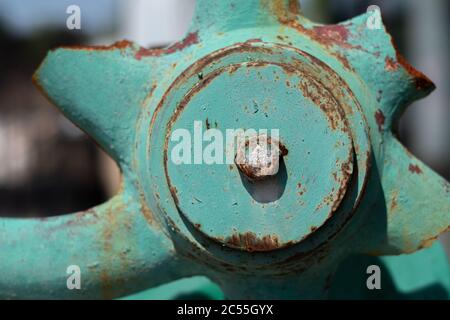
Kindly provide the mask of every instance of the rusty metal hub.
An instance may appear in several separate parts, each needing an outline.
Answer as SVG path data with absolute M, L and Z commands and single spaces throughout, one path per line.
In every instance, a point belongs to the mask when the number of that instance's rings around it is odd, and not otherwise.
M 226 246 L 247 251 L 268 251 L 283 248 L 300 242 L 320 228 L 335 214 L 346 194 L 353 172 L 355 154 L 351 128 L 345 112 L 352 109 L 341 95 L 337 95 L 328 88 L 342 87 L 324 68 L 324 64 L 306 53 L 291 47 L 251 40 L 218 51 L 202 59 L 183 72 L 166 93 L 157 111 L 156 124 L 166 124 L 164 144 L 164 163 L 167 182 L 178 211 L 189 223 L 206 236 Z M 204 130 L 214 129 L 222 132 L 222 137 L 227 137 L 226 129 L 254 129 L 279 130 L 280 140 L 286 151 L 278 175 L 266 181 L 245 181 L 241 172 L 235 164 L 213 165 L 207 166 L 198 164 L 180 165 L 172 162 L 170 152 L 176 143 L 171 140 L 171 133 L 178 129 L 188 129 L 195 136 L 195 122 L 201 120 Z M 277 197 L 266 199 L 257 195 L 267 189 L 275 190 Z

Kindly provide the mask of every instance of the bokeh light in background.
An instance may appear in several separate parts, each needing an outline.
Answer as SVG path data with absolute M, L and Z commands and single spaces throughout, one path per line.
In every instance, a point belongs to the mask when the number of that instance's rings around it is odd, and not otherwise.
M 23 0 L 19 1 L 15 0 L 0 0 L 0 18 L 5 28 L 16 36 L 28 37 L 32 34 L 47 29 L 64 29 L 66 25 L 66 9 L 69 5 L 74 4 L 78 5 L 82 10 L 83 28 L 82 32 L 88 35 L 94 35 L 102 33 L 111 33 L 114 29 L 116 25 L 117 9 L 118 0 L 97 0 L 93 1 L 87 0 Z
M 124 38 L 134 41 L 143 46 L 161 46 L 179 39 L 186 30 L 193 13 L 194 0 L 0 0 L 0 215 L 13 216 L 35 216 L 66 213 L 85 209 L 102 202 L 112 195 L 118 186 L 118 170 L 114 163 L 93 143 L 44 99 L 31 83 L 31 76 L 49 49 L 60 45 L 77 44 L 109 44 Z M 424 1 L 420 0 L 307 0 L 301 1 L 305 14 L 312 19 L 324 23 L 334 23 L 351 18 L 366 11 L 368 6 L 374 4 L 379 6 L 388 29 L 394 36 L 401 51 L 411 63 L 430 77 L 437 85 L 437 90 L 428 98 L 411 106 L 402 119 L 400 133 L 402 141 L 421 159 L 446 178 L 450 180 L 450 147 L 449 68 L 450 44 L 448 35 L 449 27 L 449 1 L 443 0 Z M 66 26 L 66 8 L 72 4 L 78 5 L 82 12 L 82 30 L 68 30 Z

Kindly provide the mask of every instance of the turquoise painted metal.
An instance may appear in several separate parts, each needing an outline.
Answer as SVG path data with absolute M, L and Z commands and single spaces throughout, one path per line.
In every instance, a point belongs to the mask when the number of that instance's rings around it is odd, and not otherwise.
M 355 283 L 356 269 L 373 260 L 358 257 L 406 254 L 428 247 L 450 226 L 450 185 L 406 150 L 395 137 L 395 126 L 406 105 L 431 93 L 435 86 L 427 77 L 409 65 L 396 50 L 386 30 L 367 28 L 368 13 L 334 26 L 316 24 L 302 16 L 296 1 L 278 0 L 199 0 L 191 27 L 184 39 L 163 49 L 146 49 L 125 40 L 108 47 L 67 47 L 51 51 L 34 76 L 35 82 L 55 105 L 111 155 L 120 166 L 123 179 L 119 194 L 104 204 L 83 212 L 47 219 L 0 219 L 0 297 L 8 298 L 117 298 L 181 278 L 204 275 L 217 283 L 228 298 L 365 298 L 363 291 L 344 292 L 346 284 Z M 256 182 L 236 164 L 175 164 L 171 154 L 178 143 L 171 138 L 176 129 L 183 129 L 195 136 L 197 122 L 205 130 L 224 133 L 228 129 L 279 129 L 279 141 L 283 148 L 278 175 Z M 423 275 L 430 284 L 438 283 L 447 297 L 450 290 L 450 268 L 439 248 L 420 254 L 383 259 L 392 274 L 402 273 L 405 286 L 411 290 L 423 284 L 417 276 L 407 278 L 413 265 L 424 267 Z M 67 290 L 66 267 L 78 264 L 82 272 L 82 290 Z M 268 190 L 277 190 L 272 198 L 257 196 Z M 392 298 L 393 284 L 385 293 Z M 200 142 L 206 150 L 208 142 Z

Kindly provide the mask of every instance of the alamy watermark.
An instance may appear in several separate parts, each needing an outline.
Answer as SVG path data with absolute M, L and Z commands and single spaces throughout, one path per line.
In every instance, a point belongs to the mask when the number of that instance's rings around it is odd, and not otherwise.
M 70 30 L 80 30 L 81 28 L 81 8 L 77 5 L 71 5 L 67 7 L 66 12 L 69 15 L 66 20 L 66 27 Z
M 188 164 L 204 164 L 208 165 L 219 164 L 232 164 L 237 162 L 242 164 L 249 161 L 253 163 L 259 162 L 265 165 L 274 156 L 279 152 L 279 147 L 278 143 L 280 134 L 278 129 L 229 129 L 225 129 L 225 135 L 220 129 L 210 128 L 204 131 L 203 121 L 194 121 L 194 127 L 193 134 L 187 129 L 180 128 L 173 131 L 170 138 L 171 142 L 175 143 L 170 153 L 171 160 L 175 165 Z
M 371 265 L 367 267 L 366 272 L 366 273 L 370 275 L 367 279 L 366 284 L 367 288 L 370 290 L 381 290 L 381 270 L 379 266 L 377 265 Z
M 379 6 L 375 5 L 370 5 L 367 9 L 367 14 L 368 12 L 369 16 L 366 22 L 366 27 L 370 30 L 378 30 L 382 29 L 382 21 L 381 10 Z
M 71 265 L 67 267 L 66 272 L 69 275 L 66 281 L 66 283 L 67 289 L 72 290 L 80 290 L 81 288 L 81 270 L 79 266 L 77 265 Z

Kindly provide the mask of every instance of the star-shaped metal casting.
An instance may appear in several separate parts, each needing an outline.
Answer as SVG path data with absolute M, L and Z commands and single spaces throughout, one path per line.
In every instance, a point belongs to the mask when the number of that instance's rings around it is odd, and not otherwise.
M 450 224 L 450 185 L 399 144 L 393 130 L 406 105 L 431 93 L 435 86 L 427 77 L 413 68 L 401 57 L 383 26 L 377 29 L 367 27 L 368 13 L 336 25 L 322 25 L 312 22 L 301 15 L 296 1 L 278 0 L 198 0 L 195 16 L 187 34 L 181 41 L 161 49 L 146 49 L 126 40 L 107 47 L 65 47 L 51 51 L 34 76 L 35 83 L 62 112 L 96 141 L 119 164 L 122 174 L 121 189 L 115 197 L 104 204 L 84 212 L 44 219 L 0 219 L 0 296 L 10 298 L 115 298 L 191 275 L 205 275 L 216 281 L 230 298 L 309 298 L 326 297 L 327 283 L 341 261 L 352 253 L 383 255 L 410 253 L 430 245 Z M 286 148 L 281 169 L 285 174 L 278 183 L 283 189 L 274 201 L 259 201 L 251 195 L 257 185 L 246 179 L 235 165 L 176 165 L 170 162 L 171 134 L 177 127 L 193 131 L 192 123 L 197 119 L 218 130 L 235 127 L 280 128 L 280 141 Z M 82 290 L 69 291 L 66 286 L 66 267 L 77 264 L 82 269 Z

